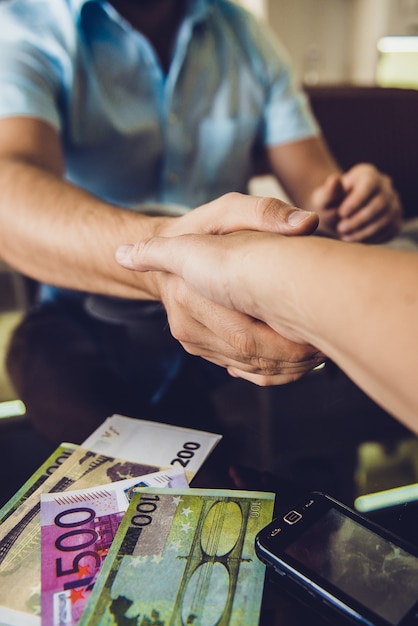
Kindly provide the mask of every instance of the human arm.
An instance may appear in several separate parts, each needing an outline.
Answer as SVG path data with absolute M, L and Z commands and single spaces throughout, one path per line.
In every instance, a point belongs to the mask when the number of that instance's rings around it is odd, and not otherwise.
M 363 163 L 356 165 L 344 173 L 339 168 L 321 137 L 314 137 L 287 144 L 274 146 L 268 148 L 268 157 L 272 171 L 280 181 L 294 204 L 318 213 L 320 220 L 319 232 L 344 240 L 372 243 L 378 243 L 390 240 L 399 232 L 402 219 L 402 208 L 399 197 L 389 177 L 370 164 Z
M 124 257 L 118 256 L 126 267 L 142 270 L 161 270 L 176 273 L 206 298 L 228 308 L 233 308 L 264 322 L 288 339 L 314 345 L 335 362 L 368 394 L 411 429 L 418 433 L 418 398 L 416 379 L 418 336 L 415 330 L 418 313 L 418 254 L 411 252 L 340 242 L 326 238 L 286 238 L 276 234 L 243 232 L 221 237 L 190 236 L 170 239 L 154 239 L 124 250 Z M 248 371 L 232 368 L 233 373 L 254 382 L 261 381 Z M 236 349 L 246 350 L 246 337 L 237 336 Z
M 276 229 L 287 234 L 307 234 L 316 228 L 317 216 L 302 213 L 283 204 L 266 200 L 254 201 L 245 196 L 231 194 L 178 218 L 150 217 L 110 205 L 61 179 L 64 167 L 59 135 L 49 124 L 34 119 L 17 117 L 0 119 L 0 248 L 2 258 L 18 270 L 40 281 L 73 289 L 128 298 L 161 300 L 179 332 L 187 335 L 198 347 L 215 361 L 224 364 L 225 359 L 239 362 L 242 357 L 231 348 L 228 338 L 232 328 L 252 338 L 254 352 L 245 362 L 254 362 L 269 375 L 277 372 L 277 353 L 282 355 L 280 371 L 284 378 L 301 376 L 318 362 L 317 351 L 309 346 L 296 346 L 275 336 L 271 330 L 242 315 L 204 306 L 201 298 L 182 281 L 174 285 L 170 275 L 156 274 L 140 275 L 121 268 L 114 260 L 114 250 L 120 243 L 157 235 L 169 236 L 188 232 L 221 233 L 242 229 Z M 293 226 L 288 219 L 294 213 L 307 219 Z M 212 328 L 222 323 L 224 334 L 214 334 Z

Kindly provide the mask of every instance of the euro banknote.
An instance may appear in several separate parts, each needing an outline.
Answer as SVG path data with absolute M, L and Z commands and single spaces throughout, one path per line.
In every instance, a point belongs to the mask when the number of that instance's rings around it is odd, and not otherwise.
M 78 622 L 124 514 L 136 488 L 150 486 L 157 487 L 182 488 L 189 487 L 184 472 L 181 468 L 172 468 L 138 478 L 133 478 L 87 489 L 41 495 L 41 604 L 42 626 L 53 626 L 60 624 L 75 626 Z
M 10 624 L 10 626 L 34 626 L 40 623 L 41 556 L 40 527 L 40 493 L 59 492 L 114 482 L 121 479 L 138 477 L 150 472 L 149 466 L 145 466 L 121 459 L 101 455 L 79 447 L 67 460 L 20 504 L 19 508 L 0 525 L 0 624 Z
M 231 626 L 255 626 L 259 620 L 265 572 L 265 567 L 257 558 L 254 551 L 254 538 L 258 531 L 273 518 L 274 495 L 266 492 L 219 491 L 198 489 L 176 490 L 144 488 L 134 495 L 119 528 L 99 576 L 79 622 L 80 626 L 109 626 L 113 624 L 181 626 L 188 624 Z M 85 522 L 80 517 L 80 529 Z
M 192 429 L 177 428 L 160 424 L 155 428 L 153 423 L 120 416 L 109 419 L 104 428 L 99 428 L 90 439 L 98 449 L 97 453 L 80 445 L 46 477 L 44 470 L 40 471 L 43 480 L 32 479 L 27 482 L 27 493 L 20 489 L 12 504 L 4 507 L 6 514 L 0 526 L 0 626 L 39 626 L 41 609 L 40 500 L 41 493 L 58 492 L 97 486 L 132 477 L 142 476 L 170 467 L 189 468 L 183 464 L 193 459 L 192 471 L 186 472 L 189 481 L 221 437 Z M 109 453 L 117 448 L 122 456 L 118 457 Z M 170 446 L 169 437 L 175 437 L 175 444 Z M 160 445 L 164 446 L 164 454 L 158 452 Z M 128 450 L 125 457 L 124 446 Z M 6 513 L 13 509 L 13 514 Z
M 79 447 L 74 444 L 66 443 L 62 443 L 34 473 L 30 477 L 14 495 L 0 510 L 0 524 L 8 517 L 13 514 L 25 500 L 45 482 L 62 464 L 66 460 L 71 456 L 71 453 Z
M 205 460 L 219 442 L 222 436 L 218 434 L 155 422 L 126 417 L 116 414 L 106 419 L 83 443 L 82 446 L 95 452 L 153 466 L 156 470 L 171 466 L 183 468 L 190 482 Z

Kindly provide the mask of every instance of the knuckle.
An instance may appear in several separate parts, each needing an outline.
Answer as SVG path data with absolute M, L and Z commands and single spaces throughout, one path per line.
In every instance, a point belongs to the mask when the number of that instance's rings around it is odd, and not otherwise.
M 167 317 L 169 329 L 173 337 L 181 343 L 186 343 L 184 342 L 192 343 L 191 323 L 187 323 L 188 318 L 185 318 L 183 312 L 183 305 L 182 300 L 177 297 L 181 291 L 180 289 L 177 295 L 171 297 L 169 306 L 166 306 Z
M 233 329 L 231 336 L 231 343 L 233 348 L 241 357 L 244 362 L 249 362 L 253 360 L 257 352 L 257 343 L 252 335 L 248 331 L 248 329 L 240 327 Z
M 132 264 L 135 266 L 139 260 L 142 252 L 147 251 L 151 244 L 149 240 L 141 240 L 141 241 L 133 243 L 129 254 L 129 256 Z
M 179 323 L 176 316 L 172 316 L 169 320 L 170 331 L 173 337 L 178 341 L 183 344 L 183 343 L 187 342 L 188 338 L 185 329 L 184 325 Z
M 198 349 L 196 345 L 194 343 L 190 343 L 186 341 L 180 341 L 180 343 L 185 351 L 189 354 L 193 356 L 195 356 L 205 358 L 205 354 L 202 354 L 202 350 Z
M 239 200 L 243 197 L 241 193 L 233 191 L 225 193 L 222 197 L 222 200 L 227 202 L 228 204 L 232 204 L 239 201 Z
M 261 357 L 255 357 L 257 358 L 253 361 L 253 365 L 258 373 L 263 376 L 261 377 L 267 380 L 267 379 L 281 373 L 282 367 L 282 363 L 277 361 Z
M 277 374 L 281 366 L 276 360 L 265 355 L 266 348 L 260 347 L 253 335 L 243 328 L 236 329 L 232 335 L 232 346 L 240 361 L 250 366 L 252 372 L 260 375 L 271 376 Z
M 256 214 L 258 221 L 262 224 L 274 224 L 278 219 L 282 218 L 284 209 L 289 206 L 277 199 L 269 197 L 262 197 L 258 198 L 256 206 Z

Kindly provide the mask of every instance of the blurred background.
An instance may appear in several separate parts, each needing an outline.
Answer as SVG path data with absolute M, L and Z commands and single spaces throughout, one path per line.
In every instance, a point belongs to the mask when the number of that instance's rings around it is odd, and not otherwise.
M 415 178 L 418 154 L 418 0 L 239 0 L 242 4 L 273 28 L 291 58 L 296 79 L 305 89 L 331 147 L 344 169 L 359 161 L 370 161 L 392 176 L 404 202 L 407 217 L 418 217 L 418 185 Z M 380 410 L 341 374 L 318 372 L 282 389 L 250 389 L 236 380 L 232 389 L 219 396 L 219 403 L 225 413 L 225 424 L 243 451 L 243 456 L 261 469 L 311 482 L 318 488 L 328 489 L 350 505 L 358 497 L 378 493 L 380 500 L 362 501 L 363 510 L 381 510 L 394 511 L 398 519 L 398 502 L 418 502 L 418 440 Z M 11 332 L 33 300 L 37 285 L 0 262 L 0 469 L 5 477 L 1 498 L 3 502 L 46 457 L 47 449 L 30 428 L 24 406 L 16 396 L 4 368 L 4 357 Z M 264 195 L 283 195 L 269 176 L 254 180 L 250 191 Z
M 297 81 L 308 85 L 346 83 L 400 87 L 418 87 L 418 0 L 240 0 L 240 3 L 268 22 L 279 37 L 291 57 Z

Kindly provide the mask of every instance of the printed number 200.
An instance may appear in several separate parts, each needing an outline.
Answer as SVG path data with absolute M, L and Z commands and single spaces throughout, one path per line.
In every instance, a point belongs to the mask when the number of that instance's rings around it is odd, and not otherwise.
M 173 459 L 170 464 L 173 465 L 177 463 L 183 467 L 187 467 L 187 466 L 194 455 L 196 450 L 200 448 L 200 444 L 196 442 L 187 442 L 183 444 L 183 448 L 177 454 L 176 458 Z

